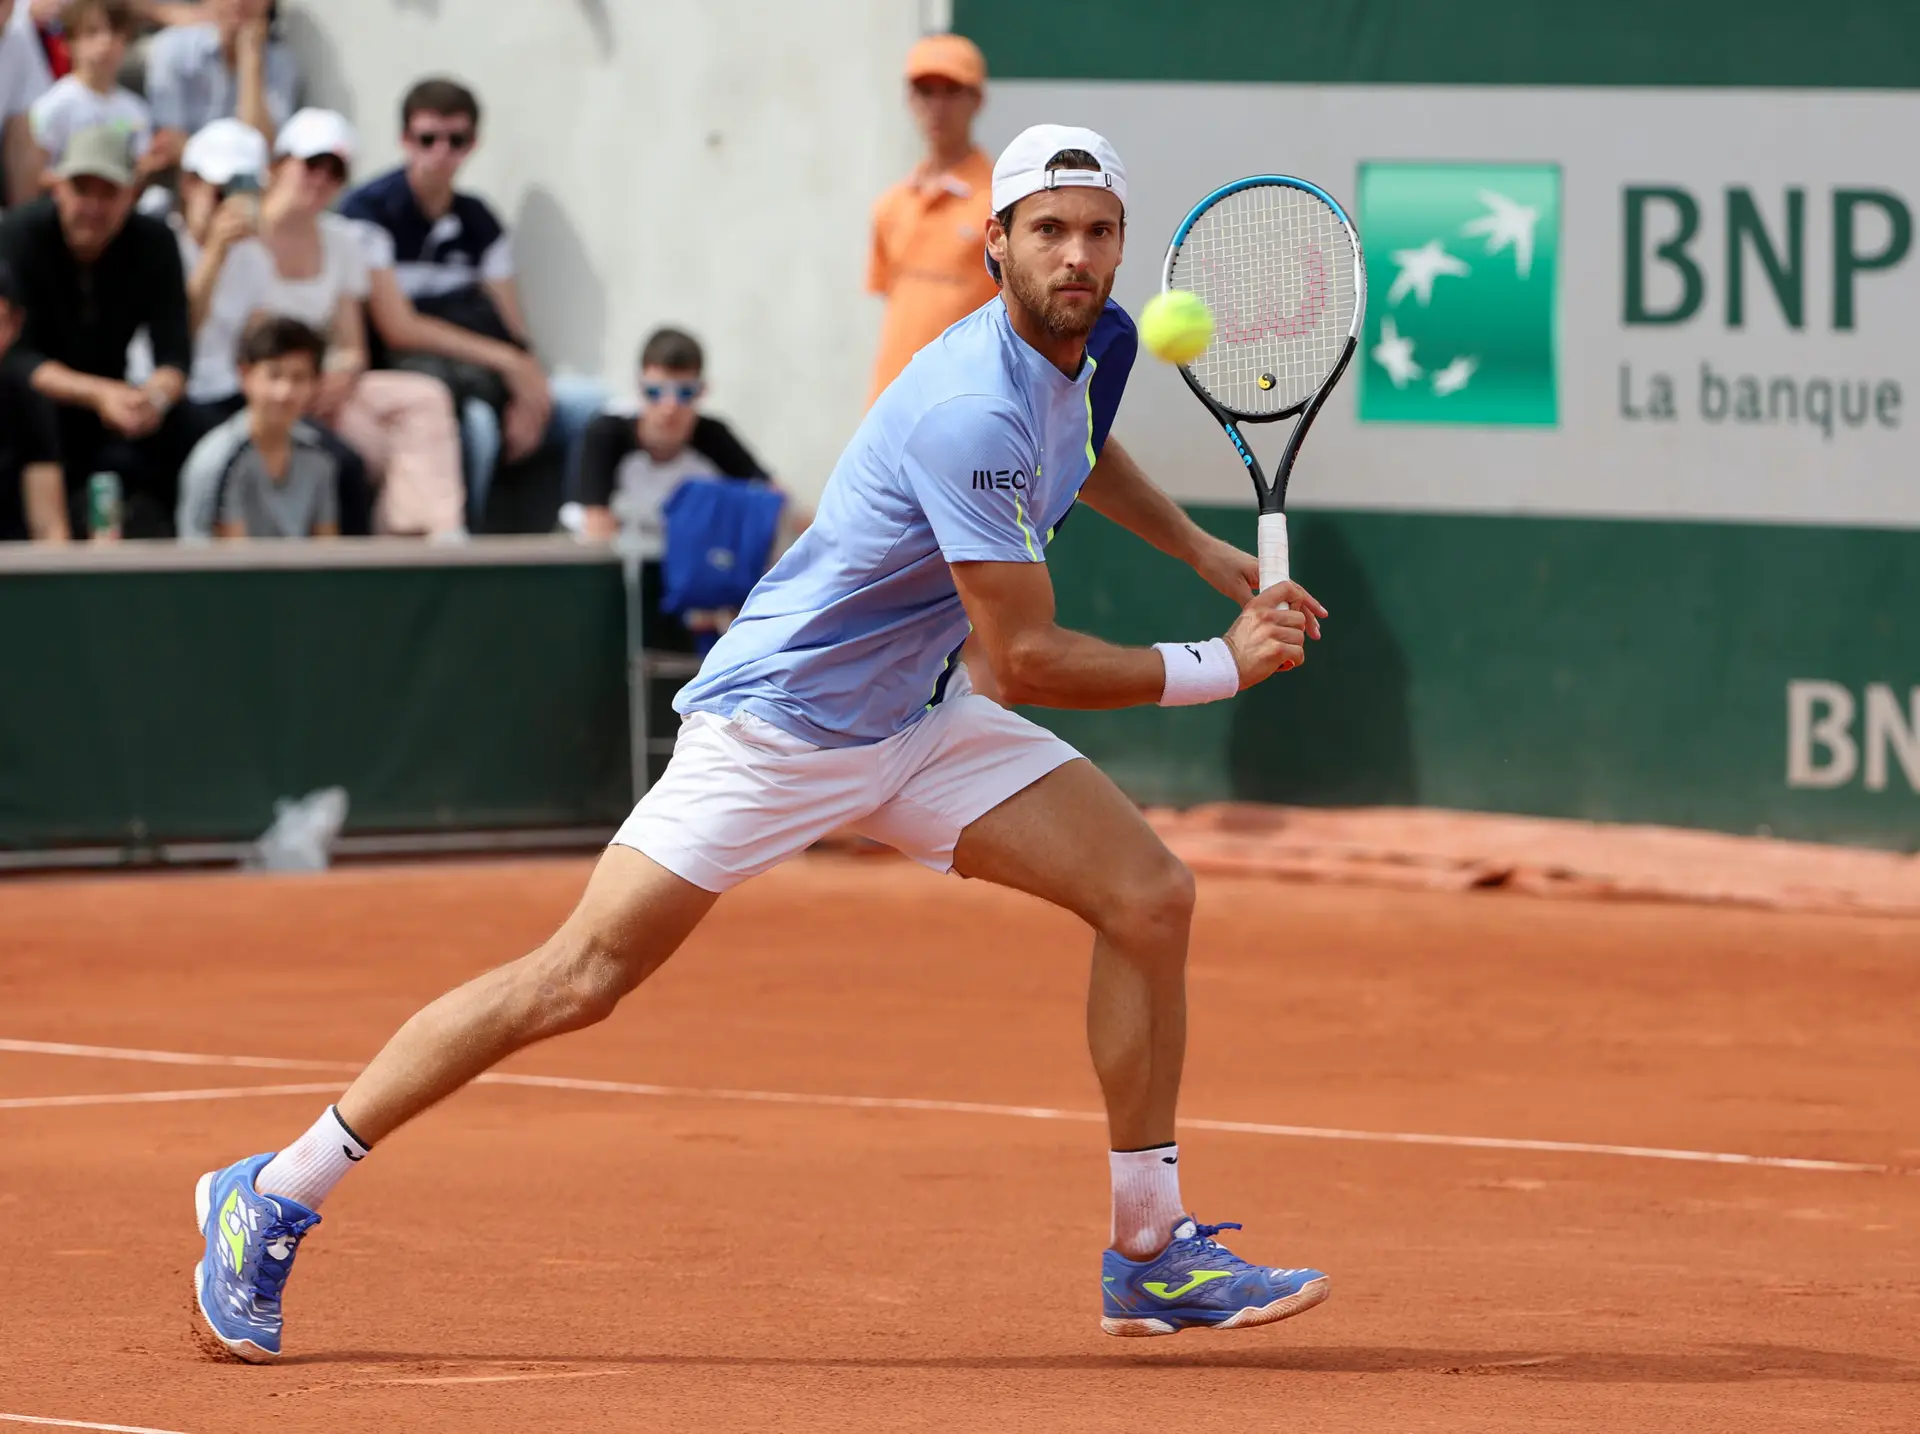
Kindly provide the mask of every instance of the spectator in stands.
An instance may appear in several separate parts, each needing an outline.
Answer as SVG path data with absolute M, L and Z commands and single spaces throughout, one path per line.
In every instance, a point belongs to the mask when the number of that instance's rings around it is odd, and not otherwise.
M 95 471 L 119 472 L 126 496 L 127 536 L 163 534 L 171 527 L 177 470 L 190 440 L 178 407 L 192 355 L 179 250 L 172 232 L 160 220 L 130 212 L 133 177 L 123 132 L 98 126 L 74 135 L 55 174 L 51 196 L 11 212 L 0 223 L 0 260 L 10 267 L 26 308 L 23 332 L 0 366 L 56 404 L 56 422 L 71 508 Z M 156 371 L 140 388 L 125 382 L 129 343 L 141 327 L 150 333 Z
M 869 402 L 891 383 L 917 351 L 951 325 L 998 295 L 997 284 L 984 269 L 985 225 L 991 206 L 992 162 L 973 142 L 972 125 L 984 99 L 985 61 L 977 47 L 963 36 L 944 34 L 925 37 L 910 50 L 906 68 L 909 107 L 926 144 L 926 155 L 912 173 L 880 197 L 873 210 L 868 289 L 885 297 L 886 307 Z
M 32 32 L 48 71 L 48 83 L 71 73 L 71 58 L 61 24 L 61 13 L 66 0 L 19 0 L 17 12 Z
M 136 0 L 141 20 L 151 29 L 156 29 L 200 24 L 208 21 L 214 7 L 214 0 Z M 39 0 L 51 6 L 57 4 L 59 0 Z M 269 3 L 269 14 L 275 7 Z
M 660 328 L 648 338 L 641 352 L 638 413 L 602 413 L 587 428 L 576 479 L 561 517 L 564 525 L 589 540 L 611 540 L 621 528 L 658 531 L 662 507 L 681 483 L 691 477 L 765 478 L 766 470 L 725 423 L 699 410 L 705 394 L 703 350 L 692 336 L 676 328 Z
M 15 374 L 0 369 L 0 541 L 26 539 L 66 542 L 70 531 L 50 405 Z M 0 359 L 19 337 L 24 318 L 19 292 L 10 269 L 0 263 Z
M 338 535 L 336 456 L 302 418 L 320 388 L 326 343 L 318 332 L 295 319 L 264 314 L 249 324 L 237 354 L 245 401 L 243 409 L 196 444 L 183 473 L 177 525 L 182 538 L 300 538 Z
M 347 197 L 341 212 L 363 223 L 372 275 L 372 325 L 395 365 L 435 374 L 447 383 L 458 403 L 467 468 L 469 520 L 478 529 L 503 449 L 508 460 L 524 457 L 548 442 L 565 446 L 569 473 L 577 466 L 580 441 L 589 422 L 604 409 L 607 395 L 596 379 L 547 376 L 533 354 L 518 290 L 510 241 L 502 223 L 482 198 L 455 190 L 456 177 L 479 139 L 480 108 L 472 92 L 451 80 L 429 79 L 415 85 L 402 100 L 403 167 L 372 180 Z
M 147 91 L 155 124 L 192 134 L 218 119 L 235 117 L 254 127 L 271 143 L 296 107 L 298 82 L 293 51 L 269 33 L 271 0 L 208 0 L 206 23 L 177 25 L 162 31 L 152 42 L 147 69 Z
M 0 195 L 0 208 L 27 203 L 40 195 L 44 160 L 32 133 L 30 109 L 53 83 L 38 42 L 27 0 L 0 0 L 0 170 L 4 170 L 5 186 Z
M 48 84 L 71 72 L 71 63 L 64 35 L 61 31 L 60 18 L 65 0 L 18 0 L 14 22 L 29 34 L 39 52 Z
M 270 169 L 268 145 L 258 130 L 235 117 L 215 121 L 190 137 L 182 156 L 177 210 L 168 217 L 180 244 L 187 285 L 190 322 L 197 334 L 210 309 L 213 292 L 231 249 L 257 232 L 263 186 Z M 188 379 L 187 400 L 196 439 L 233 415 L 242 404 L 232 351 L 196 342 L 194 367 Z M 339 462 L 339 503 L 342 532 L 356 536 L 372 532 L 374 496 L 364 460 L 329 428 L 315 424 L 315 429 Z
M 363 304 L 369 293 L 369 276 L 355 224 L 329 211 L 344 187 L 357 140 L 348 121 L 333 111 L 303 109 L 281 127 L 270 182 L 257 204 L 257 223 L 247 225 L 247 209 L 216 211 L 205 249 L 190 282 L 195 327 L 194 399 L 231 413 L 243 388 L 233 357 L 250 320 L 261 313 L 294 318 L 329 336 L 329 351 L 309 416 L 344 438 L 374 472 L 380 490 L 377 526 L 383 531 L 456 539 L 466 532 L 457 429 L 450 395 L 444 384 L 425 374 L 369 371 Z M 205 195 L 187 201 L 204 208 Z
M 261 199 L 270 164 L 269 145 L 257 130 L 239 119 L 220 119 L 191 135 L 182 153 L 178 205 L 168 220 L 178 239 L 187 287 L 189 321 L 196 337 L 194 362 L 186 390 L 187 403 L 204 413 L 203 431 L 230 417 L 241 403 L 231 345 L 199 342 L 217 282 L 234 247 L 257 232 Z
M 118 83 L 118 74 L 138 19 L 132 0 L 68 0 L 61 14 L 72 56 L 73 72 L 55 82 L 31 107 L 32 133 L 48 165 L 59 165 L 74 135 L 86 130 L 108 128 L 119 131 L 133 161 L 136 191 L 152 176 L 175 167 L 185 138 L 178 129 L 155 129 L 146 101 Z

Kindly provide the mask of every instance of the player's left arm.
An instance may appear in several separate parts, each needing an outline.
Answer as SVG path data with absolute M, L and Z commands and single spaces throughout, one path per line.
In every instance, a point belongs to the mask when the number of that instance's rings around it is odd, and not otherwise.
M 955 561 L 949 567 L 974 633 L 987 655 L 1004 704 L 1085 710 L 1102 710 L 1167 702 L 1174 675 L 1167 664 L 1178 659 L 1155 647 L 1123 647 L 1058 624 L 1053 586 L 1045 562 Z M 1245 602 L 1239 616 L 1225 635 L 1228 690 L 1192 700 L 1209 700 L 1230 695 L 1304 661 L 1306 641 L 1319 636 L 1323 607 L 1293 582 L 1283 582 Z M 1177 644 L 1201 664 L 1198 644 Z
M 1192 567 L 1205 581 L 1238 604 L 1259 590 L 1257 558 L 1202 530 L 1180 506 L 1158 487 L 1111 434 L 1079 495 L 1087 505 L 1155 547 Z
M 955 562 L 949 566 L 977 641 L 987 656 L 999 689 L 998 702 L 1093 711 L 1158 703 L 1166 683 L 1166 670 L 1161 655 L 1152 648 L 1122 647 L 1058 625 L 1054 591 L 1045 562 Z

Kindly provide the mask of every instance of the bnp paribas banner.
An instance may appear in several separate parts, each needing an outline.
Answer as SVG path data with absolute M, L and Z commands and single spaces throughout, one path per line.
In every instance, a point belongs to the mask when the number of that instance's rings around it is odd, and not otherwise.
M 1351 209 L 1367 252 L 1370 304 L 1362 354 L 1311 439 L 1296 479 L 1293 506 L 1596 515 L 1920 527 L 1920 256 L 1914 252 L 1914 208 L 1920 201 L 1920 95 L 1888 92 L 1500 85 L 1310 84 L 1019 80 L 994 87 L 984 137 L 995 144 L 1032 121 L 1088 123 L 1114 140 L 1130 170 L 1129 256 L 1116 296 L 1133 308 L 1155 288 L 1164 247 L 1181 214 L 1219 182 L 1258 172 L 1296 173 L 1322 184 Z M 1171 372 L 1144 360 L 1119 429 L 1165 483 L 1190 501 L 1247 501 L 1241 468 Z

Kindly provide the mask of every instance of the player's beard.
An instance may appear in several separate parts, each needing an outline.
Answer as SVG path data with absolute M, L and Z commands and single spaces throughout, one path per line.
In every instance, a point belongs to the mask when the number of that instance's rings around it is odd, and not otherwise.
M 1091 332 L 1110 294 L 1115 275 L 1109 274 L 1103 284 L 1089 271 L 1071 271 L 1052 283 L 1031 277 L 1010 253 L 1001 264 L 1008 289 L 1026 310 L 1035 316 L 1051 337 L 1058 339 L 1084 338 Z M 1078 302 L 1055 292 L 1054 283 L 1094 284 L 1097 290 L 1089 302 Z

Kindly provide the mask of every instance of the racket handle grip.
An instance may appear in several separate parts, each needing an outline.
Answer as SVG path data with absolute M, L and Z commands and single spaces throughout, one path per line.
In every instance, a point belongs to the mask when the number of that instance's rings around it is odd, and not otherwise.
M 1259 578 L 1262 591 L 1290 579 L 1289 543 L 1286 517 L 1284 513 L 1261 513 L 1258 518 L 1258 558 Z

